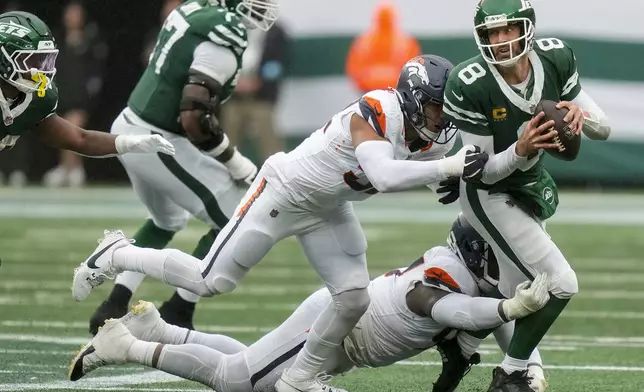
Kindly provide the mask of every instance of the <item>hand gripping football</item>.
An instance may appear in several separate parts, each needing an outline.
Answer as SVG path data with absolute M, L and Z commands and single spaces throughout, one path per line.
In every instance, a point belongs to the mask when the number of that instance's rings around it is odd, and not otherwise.
M 550 142 L 558 144 L 558 148 L 554 149 L 545 149 L 546 152 L 558 159 L 569 161 L 576 159 L 580 149 L 581 139 L 581 135 L 577 135 L 570 128 L 567 123 L 564 122 L 564 118 L 568 112 L 567 108 L 556 109 L 557 102 L 546 100 L 542 100 L 537 106 L 535 110 L 535 115 L 542 111 L 545 115 L 539 125 L 551 120 L 555 121 L 554 128 L 558 134 Z

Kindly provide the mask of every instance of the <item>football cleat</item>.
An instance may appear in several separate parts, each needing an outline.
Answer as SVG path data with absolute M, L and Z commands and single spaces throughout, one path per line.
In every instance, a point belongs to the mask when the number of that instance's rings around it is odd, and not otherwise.
M 140 300 L 136 305 L 132 306 L 130 311 L 119 320 L 123 323 L 133 336 L 140 340 L 151 342 L 160 342 L 165 330 L 166 322 L 160 318 L 160 314 L 153 303 Z
M 291 379 L 288 374 L 288 369 L 285 369 L 280 378 L 275 385 L 275 390 L 278 392 L 349 392 L 345 390 L 327 385 L 333 377 L 324 373 L 319 373 L 313 380 L 297 381 Z
M 532 388 L 534 392 L 544 392 L 548 388 L 548 384 L 545 378 L 543 370 L 541 366 L 537 364 L 533 364 L 528 366 L 528 374 L 531 379 L 529 383 L 530 387 Z
M 96 287 L 102 284 L 107 279 L 114 279 L 117 274 L 122 271 L 116 270 L 112 265 L 112 257 L 115 250 L 133 243 L 135 241 L 126 238 L 122 231 L 118 230 L 112 231 L 105 230 L 103 238 L 99 239 L 99 245 L 89 257 L 75 269 L 72 288 L 72 295 L 76 301 L 83 301 L 91 292 Z
M 530 385 L 532 378 L 529 375 L 527 369 L 522 371 L 515 371 L 508 374 L 500 367 L 496 367 L 493 371 L 493 379 L 487 392 L 535 392 Z
M 76 381 L 92 371 L 102 366 L 124 364 L 127 358 L 127 352 L 136 339 L 120 321 L 116 319 L 110 319 L 106 321 L 104 326 L 100 328 L 97 335 L 86 345 L 80 349 L 72 360 L 69 366 L 68 376 L 71 381 Z
M 442 370 L 437 380 L 433 385 L 432 392 L 451 392 L 455 390 L 463 378 L 470 370 L 472 365 L 480 363 L 480 357 L 478 353 L 473 354 L 469 360 L 464 357 L 456 339 L 451 339 L 440 342 L 436 347 L 441 356 L 442 362 Z

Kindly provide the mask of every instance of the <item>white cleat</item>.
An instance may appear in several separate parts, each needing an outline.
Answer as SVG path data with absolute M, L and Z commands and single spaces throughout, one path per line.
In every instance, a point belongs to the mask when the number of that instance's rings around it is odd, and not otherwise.
M 128 245 L 134 242 L 133 240 L 126 238 L 122 231 L 118 230 L 112 231 L 105 230 L 103 238 L 99 239 L 99 245 L 91 255 L 80 266 L 75 269 L 72 288 L 72 295 L 76 301 L 83 301 L 91 292 L 96 287 L 100 285 L 107 279 L 114 279 L 117 274 L 122 271 L 116 270 L 112 265 L 112 258 L 114 250 Z
M 123 364 L 126 363 L 127 352 L 136 339 L 118 319 L 108 319 L 103 327 L 100 328 L 97 334 L 87 345 L 83 346 L 70 363 L 68 375 L 71 381 L 76 381 L 92 371 L 102 366 Z
M 304 381 L 295 381 L 290 378 L 288 374 L 288 369 L 285 369 L 280 378 L 275 385 L 276 392 L 349 392 L 345 390 L 327 385 L 333 377 L 322 372 L 313 379 Z
M 120 320 L 127 328 L 133 336 L 140 340 L 151 342 L 160 342 L 165 330 L 166 322 L 162 320 L 160 314 L 153 303 L 140 300 L 136 305 L 132 306 L 130 311 L 124 316 Z
M 543 370 L 540 366 L 536 365 L 532 365 L 528 367 L 528 374 L 531 379 L 529 383 L 531 389 L 535 392 L 544 392 L 548 388 L 548 384 L 546 380 L 545 381 L 545 376 Z

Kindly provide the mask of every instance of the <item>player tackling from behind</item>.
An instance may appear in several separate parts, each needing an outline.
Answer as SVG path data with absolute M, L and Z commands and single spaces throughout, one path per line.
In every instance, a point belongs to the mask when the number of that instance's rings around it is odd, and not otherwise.
M 479 361 L 476 351 L 481 341 L 464 330 L 475 331 L 503 326 L 494 333 L 502 349 L 506 350 L 513 328 L 509 321 L 531 314 L 544 306 L 549 300 L 547 275 L 539 275 L 532 284 L 525 282 L 518 288 L 515 297 L 508 300 L 479 297 L 493 289 L 498 276 L 498 266 L 492 250 L 466 220 L 460 216 L 453 224 L 448 239 L 448 246 L 438 246 L 429 250 L 407 267 L 395 269 L 371 281 L 368 287 L 371 302 L 366 312 L 346 338 L 330 352 L 317 378 L 324 384 L 334 375 L 344 373 L 355 367 L 383 367 L 411 357 L 435 346 L 443 357 L 443 369 L 431 392 L 453 392 L 472 364 Z M 318 315 L 334 301 L 330 290 L 323 288 L 311 295 L 278 327 L 248 347 L 230 337 L 193 331 L 168 324 L 161 319 L 153 304 L 141 301 L 130 313 L 120 319 L 108 320 L 97 336 L 76 355 L 70 366 L 69 377 L 73 381 L 102 366 L 135 363 L 146 365 L 208 386 L 219 392 L 271 392 L 284 369 L 292 365 Z M 536 349 L 531 357 L 533 364 L 530 374 L 534 391 L 542 392 L 546 387 L 539 354 Z M 335 392 L 336 388 L 327 386 L 326 392 Z
M 474 178 L 479 175 L 488 156 L 475 147 L 466 145 L 454 156 L 443 158 L 452 146 L 455 129 L 442 118 L 443 91 L 453 64 L 440 56 L 424 55 L 410 60 L 403 68 L 396 89 L 370 91 L 340 112 L 291 152 L 275 154 L 267 160 L 229 222 L 221 231 L 207 256 L 201 260 L 174 249 L 157 250 L 137 248 L 119 231 L 107 232 L 94 252 L 75 272 L 72 291 L 75 299 L 81 301 L 106 279 L 122 271 L 140 272 L 176 287 L 181 287 L 201 296 L 211 296 L 231 292 L 252 267 L 258 263 L 278 241 L 291 236 L 297 237 L 310 263 L 325 283 L 332 296 L 311 327 L 306 343 L 291 367 L 283 373 L 275 388 L 280 392 L 310 391 L 321 392 L 328 388 L 316 377 L 325 362 L 352 329 L 369 306 L 369 278 L 366 259 L 367 242 L 351 202 L 363 200 L 378 192 L 394 192 L 439 181 L 452 176 Z M 407 159 L 419 153 L 423 153 L 422 161 Z M 466 155 L 471 163 L 463 168 Z

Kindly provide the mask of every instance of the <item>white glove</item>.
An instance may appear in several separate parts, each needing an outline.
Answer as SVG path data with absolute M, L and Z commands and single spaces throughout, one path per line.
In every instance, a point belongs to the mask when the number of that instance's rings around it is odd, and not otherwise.
M 502 305 L 504 312 L 509 320 L 513 320 L 519 318 L 524 317 L 541 309 L 546 305 L 550 298 L 549 293 L 550 277 L 546 274 L 541 272 L 532 282 L 526 281 L 517 286 L 515 296 L 511 299 L 504 301 Z
M 244 156 L 235 148 L 235 151 L 231 159 L 224 163 L 230 173 L 232 178 L 236 181 L 242 181 L 250 186 L 258 173 L 258 168 L 251 160 Z
M 174 155 L 175 151 L 174 146 L 160 135 L 118 135 L 115 140 L 115 146 L 118 153 L 120 155 L 128 153 L 153 153 L 160 152 L 169 155 Z

